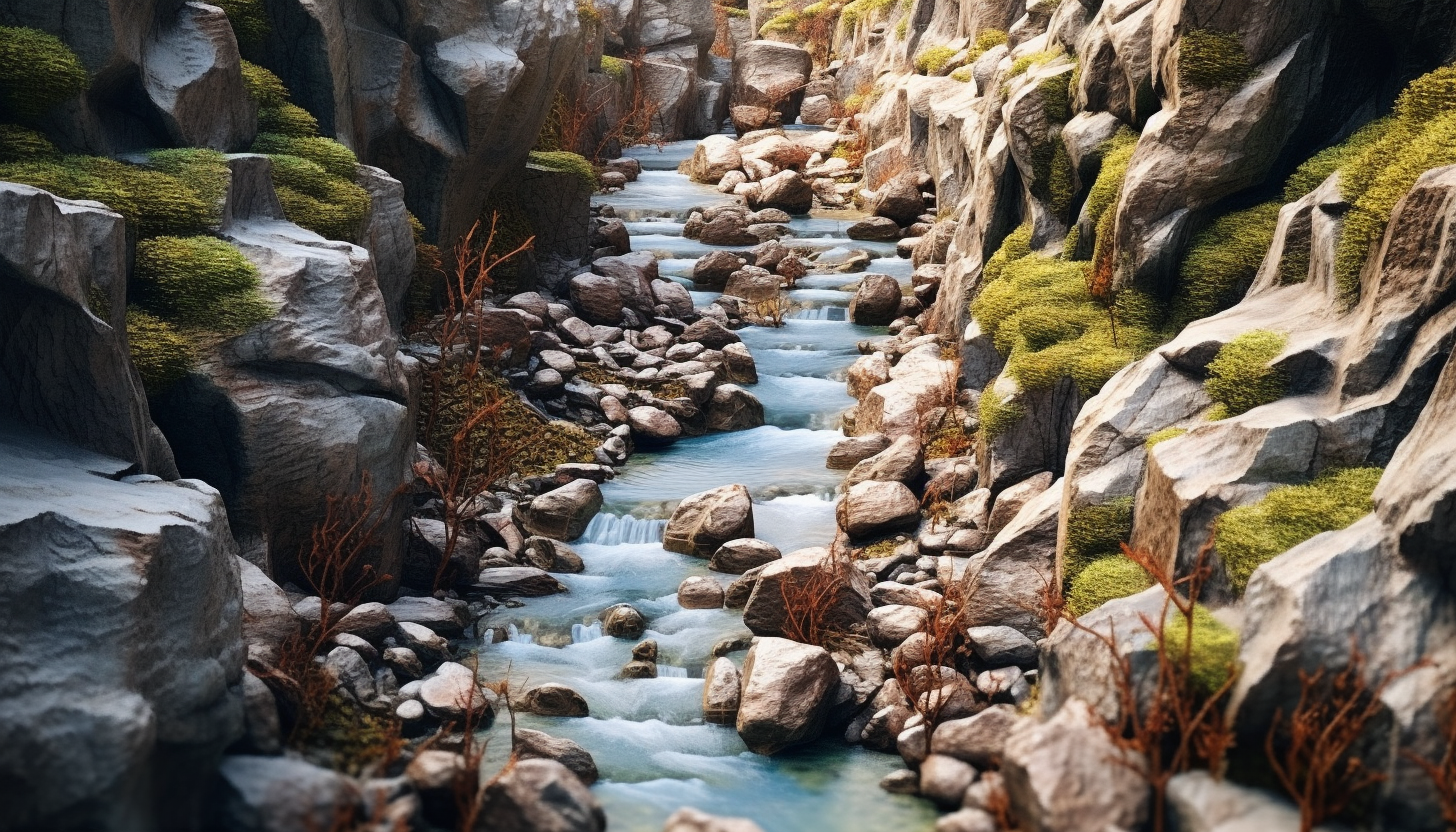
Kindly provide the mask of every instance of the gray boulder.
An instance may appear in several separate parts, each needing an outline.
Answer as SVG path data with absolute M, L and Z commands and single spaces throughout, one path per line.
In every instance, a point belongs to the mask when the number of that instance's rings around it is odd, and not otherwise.
M 839 680 L 839 673 L 834 661 L 823 648 L 776 638 L 762 638 L 756 640 L 745 661 L 743 690 L 736 721 L 736 729 L 748 748 L 756 753 L 771 755 L 789 747 L 816 739 L 822 729 L 830 703 L 830 696 Z
M 219 799 L 213 807 L 215 827 L 228 832 L 285 832 L 311 828 L 328 829 L 342 812 L 349 811 L 360 798 L 359 786 L 346 776 L 295 758 L 276 756 L 230 756 L 224 758 L 217 771 Z
M 920 513 L 919 501 L 904 484 L 897 482 L 861 482 L 849 488 L 837 507 L 838 525 L 852 538 L 865 538 L 900 530 L 912 529 L 919 523 Z
M 872 326 L 886 326 L 897 317 L 903 295 L 900 285 L 893 277 L 881 274 L 865 274 L 850 304 L 849 313 L 850 320 L 857 324 Z
M 711 558 L 709 564 L 710 570 L 731 574 L 742 574 L 756 567 L 762 566 L 779 559 L 782 555 L 778 548 L 762 540 L 749 537 L 730 540 L 721 545 Z
M 837 595 L 827 606 L 823 621 L 828 627 L 847 632 L 863 623 L 872 607 L 869 595 L 869 579 L 858 569 L 840 559 L 835 559 L 827 549 L 813 548 L 792 552 L 762 568 L 757 575 L 744 609 L 744 624 L 757 636 L 784 636 L 786 590 L 791 596 L 795 587 L 807 586 L 826 570 L 838 571 Z
M 603 500 L 599 486 L 589 479 L 579 479 L 540 495 L 527 502 L 518 503 L 514 509 L 515 519 L 532 535 L 567 541 L 578 539 L 602 505 Z
M 684 499 L 674 511 L 664 533 L 663 545 L 666 550 L 707 558 L 713 556 L 725 543 L 743 538 L 751 538 L 754 533 L 752 503 L 747 487 L 740 485 L 728 485 L 690 496 Z
M 550 759 L 562 764 L 580 779 L 582 783 L 589 786 L 596 782 L 599 776 L 597 767 L 591 754 L 578 744 L 568 739 L 554 737 L 543 732 L 519 727 L 514 734 L 514 751 L 523 759 Z
M 873 481 L 909 483 L 919 477 L 925 470 L 922 450 L 918 442 L 911 436 L 902 436 L 895 440 L 890 447 L 856 464 L 846 478 L 845 485 L 852 486 L 860 482 Z
M 520 761 L 486 786 L 482 796 L 475 832 L 602 832 L 606 827 L 605 813 L 591 792 L 571 770 L 555 760 L 534 758 Z
M 736 107 L 759 107 L 779 114 L 783 124 L 792 124 L 797 120 L 804 95 L 803 90 L 809 79 L 812 68 L 812 59 L 808 51 L 794 45 L 769 41 L 757 40 L 739 45 L 733 65 L 732 100 Z

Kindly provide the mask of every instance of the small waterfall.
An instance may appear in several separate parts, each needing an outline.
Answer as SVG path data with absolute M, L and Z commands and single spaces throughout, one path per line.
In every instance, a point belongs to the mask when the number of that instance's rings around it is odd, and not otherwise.
M 514 623 L 508 623 L 506 631 L 507 633 L 507 640 L 515 643 L 524 644 L 534 644 L 534 636 L 530 634 L 521 633 Z
M 589 625 L 585 625 L 578 623 L 572 625 L 572 643 L 578 644 L 592 641 L 603 637 L 602 625 L 600 621 L 596 621 Z
M 833 321 L 847 321 L 847 308 L 836 306 L 821 306 L 813 308 L 801 309 L 791 314 L 788 318 L 798 320 Z
M 657 667 L 658 678 L 688 678 L 688 672 L 687 668 L 668 665 L 659 663 Z
M 620 516 L 608 514 L 598 514 L 591 522 L 579 542 L 583 543 L 603 545 L 648 544 L 661 542 L 668 521 L 664 519 L 642 519 L 629 515 Z

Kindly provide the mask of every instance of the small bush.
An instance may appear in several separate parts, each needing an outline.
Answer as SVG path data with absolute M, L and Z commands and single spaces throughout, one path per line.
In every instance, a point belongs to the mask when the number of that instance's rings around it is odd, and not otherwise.
M 1080 573 L 1095 561 L 1109 557 L 1125 560 L 1121 554 L 1121 545 L 1130 540 L 1133 526 L 1134 499 L 1130 497 L 1115 499 L 1103 504 L 1086 506 L 1075 510 L 1068 517 L 1066 542 L 1063 548 L 1063 560 L 1062 569 L 1065 589 L 1069 588 Z
M 1185 653 L 1191 653 L 1191 660 L 1188 664 L 1191 682 L 1196 692 L 1204 696 L 1211 696 L 1221 689 L 1232 673 L 1237 672 L 1237 660 L 1240 642 L 1239 634 L 1218 620 L 1207 607 L 1200 604 L 1194 607 L 1192 617 L 1192 640 L 1188 641 L 1189 621 L 1182 615 L 1173 615 L 1166 625 L 1163 642 L 1164 648 L 1175 662 L 1185 661 Z
M 216 5 L 224 10 L 240 46 L 250 46 L 261 44 L 271 31 L 271 24 L 262 0 L 217 0 Z
M 1211 89 L 1215 88 L 1238 89 L 1253 73 L 1253 68 L 1238 34 L 1201 29 L 1194 29 L 1185 33 L 1180 40 L 1178 64 L 1179 82 L 1185 87 Z
M 1145 442 L 1145 448 L 1149 450 L 1161 443 L 1184 435 L 1188 432 L 1187 429 L 1174 427 L 1170 427 L 1156 432 L 1150 435 Z
M 142 379 L 143 385 L 149 396 L 159 395 L 187 375 L 195 364 L 195 356 L 189 341 L 169 323 L 134 307 L 129 307 L 125 316 L 130 356 Z
M 48 191 L 65 199 L 99 201 L 123 216 L 142 237 L 170 234 L 185 235 L 204 233 L 216 224 L 218 213 L 217 206 L 210 205 L 182 180 L 161 172 L 98 157 L 68 156 L 58 160 L 35 159 L 0 165 L 0 180 L 22 183 Z
M 56 147 L 41 134 L 23 127 L 5 124 L 0 126 L 0 163 L 5 163 L 32 160 L 55 160 L 61 155 Z
M 1264 330 L 1253 330 L 1240 335 L 1224 345 L 1207 367 L 1208 376 L 1204 383 L 1205 390 L 1214 402 L 1221 405 L 1220 417 L 1235 416 L 1257 407 L 1274 402 L 1283 397 L 1288 383 L 1285 373 L 1269 365 L 1281 353 L 1287 342 L 1286 334 Z
M 927 48 L 918 55 L 915 60 L 915 67 L 918 72 L 927 75 L 938 75 L 956 54 L 957 50 L 945 45 L 938 45 Z
M 149 301 L 166 317 L 184 326 L 230 334 L 241 332 L 269 318 L 273 311 L 259 293 L 259 272 L 234 246 L 212 237 L 157 237 L 140 241 L 137 246 L 135 274 Z
M 595 191 L 597 184 L 596 172 L 592 165 L 584 156 L 568 151 L 532 151 L 529 155 L 529 163 L 543 167 L 573 174 L 587 191 Z
M 1252 283 L 1273 241 L 1281 205 L 1274 201 L 1222 216 L 1192 239 L 1180 269 L 1178 294 L 1174 301 L 1171 324 L 1179 329 L 1196 320 L 1205 318 L 1231 307 L 1239 301 Z
M 1002 30 L 994 29 L 983 29 L 977 35 L 968 60 L 973 62 L 995 47 L 1006 44 L 1009 38 L 1008 33 Z
M 1128 558 L 1119 554 L 1101 557 L 1091 562 L 1070 581 L 1067 593 L 1067 606 L 1072 615 L 1079 617 L 1092 611 L 1113 600 L 1131 596 L 1152 586 L 1152 579 L 1143 568 Z
M 23 121 L 31 121 L 41 118 L 53 107 L 82 93 L 87 89 L 89 78 L 85 68 L 74 52 L 55 36 L 32 28 L 0 26 L 0 105 L 8 115 Z
M 1257 503 L 1232 509 L 1218 519 L 1214 537 L 1216 550 L 1234 589 L 1242 595 L 1252 574 L 1259 566 L 1320 533 L 1342 529 L 1374 510 L 1371 496 L 1383 473 L 1378 467 L 1329 470 L 1309 484 L 1277 487 Z

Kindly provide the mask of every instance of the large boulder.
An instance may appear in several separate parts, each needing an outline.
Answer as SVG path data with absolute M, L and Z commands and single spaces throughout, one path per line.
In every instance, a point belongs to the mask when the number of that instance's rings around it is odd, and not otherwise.
M 713 135 L 705 138 L 697 144 L 692 157 L 685 164 L 687 174 L 695 181 L 707 184 L 717 185 L 726 173 L 742 167 L 742 161 L 737 144 L 731 137 L 723 135 Z
M 739 45 L 733 65 L 732 100 L 735 106 L 758 107 L 779 113 L 783 124 L 791 124 L 796 121 L 813 65 L 809 51 L 790 44 L 759 40 Z
M 578 539 L 604 502 L 599 486 L 590 479 L 578 479 L 526 501 L 517 504 L 514 510 L 515 519 L 532 535 L 567 541 Z
M 765 411 L 762 403 L 752 392 L 735 384 L 720 384 L 714 391 L 707 410 L 707 426 L 710 430 L 727 432 L 751 429 L 765 425 Z
M 726 542 L 754 536 L 754 522 L 751 498 L 746 487 L 741 485 L 728 485 L 686 497 L 674 511 L 664 532 L 663 545 L 666 550 L 710 559 Z
M 1027 503 L 985 550 L 971 558 L 966 567 L 967 574 L 974 576 L 976 590 L 967 606 L 966 622 L 967 626 L 1002 625 L 1014 628 L 1033 641 L 1043 638 L 1045 623 L 1039 613 L 1043 588 L 1054 579 L 1057 550 L 1058 522 L 1061 504 L 1061 486 L 1060 481 Z
M 898 175 L 887 182 L 877 191 L 871 207 L 872 213 L 876 216 L 888 218 L 902 226 L 909 226 L 918 221 L 918 217 L 925 212 L 925 205 L 920 189 L 917 175 L 910 173 Z
M 862 626 L 872 606 L 870 596 L 870 582 L 863 572 L 821 547 L 792 552 L 762 568 L 758 575 L 744 610 L 744 624 L 757 636 L 783 636 L 787 615 L 785 602 L 820 585 L 833 594 L 822 600 L 822 624 L 829 629 L 847 632 Z
M 0 585 L 0 607 L 6 611 L 2 642 L 8 668 L 0 676 L 0 737 L 0 778 L 8 784 L 6 818 L 16 828 L 77 828 L 114 829 L 162 826 L 175 810 L 174 796 L 204 791 L 211 761 L 243 732 L 243 675 L 242 603 L 237 554 L 220 494 L 195 479 L 164 482 L 148 476 L 126 481 L 134 463 L 98 455 L 42 434 L 0 423 L 0 465 L 7 482 L 0 494 L 0 558 L 6 577 Z M 270 627 L 268 638 L 284 634 Z
M 743 669 L 743 690 L 736 721 L 736 729 L 748 748 L 756 753 L 771 755 L 792 746 L 816 739 L 823 727 L 831 701 L 830 696 L 840 679 L 836 663 L 823 648 L 778 638 L 759 638 L 749 651 Z
M 595 274 L 582 274 L 572 278 L 570 282 L 570 294 L 573 305 L 582 319 L 592 324 L 612 326 L 621 324 L 624 305 L 622 290 L 617 281 L 607 276 Z
M 923 452 L 918 442 L 910 436 L 902 436 L 895 440 L 888 448 L 856 464 L 846 478 L 845 485 L 852 486 L 860 482 L 873 481 L 910 483 L 923 474 L 925 469 Z
M 209 806 L 209 827 L 230 832 L 285 832 L 309 828 L 328 829 L 344 814 L 350 811 L 361 797 L 358 785 L 347 776 L 293 757 L 271 756 L 228 756 L 217 770 L 217 800 Z
M 517 728 L 514 732 L 514 752 L 524 759 L 536 758 L 553 760 L 560 763 L 573 772 L 585 785 L 591 785 L 597 781 L 599 774 L 594 758 L 582 746 L 571 740 L 552 736 L 543 732 L 524 728 Z
M 724 288 L 730 276 L 745 265 L 745 259 L 732 252 L 719 250 L 710 252 L 697 260 L 693 272 L 693 281 L 700 286 L 720 290 Z
M 759 183 L 762 187 L 749 197 L 750 208 L 759 209 L 779 209 L 792 214 L 807 214 L 813 206 L 814 194 L 811 183 L 795 170 L 785 170 L 771 176 Z
M 606 827 L 605 813 L 591 792 L 571 770 L 555 760 L 528 758 L 519 761 L 490 782 L 483 790 L 475 832 L 603 832 Z
M 725 542 L 711 557 L 709 568 L 714 571 L 732 574 L 742 574 L 755 567 L 762 566 L 779 559 L 782 555 L 779 549 L 766 541 L 754 538 L 741 538 Z
M 912 529 L 920 523 L 920 504 L 908 487 L 899 482 L 879 482 L 869 481 L 852 485 L 838 503 L 837 514 L 839 526 L 852 538 L 864 538 L 895 531 Z
M 871 326 L 885 326 L 897 318 L 903 294 L 899 283 L 891 276 L 880 274 L 865 274 L 850 303 L 849 316 L 853 323 Z

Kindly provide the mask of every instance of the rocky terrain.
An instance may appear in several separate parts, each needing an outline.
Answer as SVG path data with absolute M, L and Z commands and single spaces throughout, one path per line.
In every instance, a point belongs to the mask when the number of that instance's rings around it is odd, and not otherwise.
M 0 0 L 0 562 L 5 565 L 0 829 L 457 830 L 872 830 L 1443 830 L 1456 826 L 1456 525 L 1450 441 L 1456 196 L 1456 4 L 1219 4 L 1196 0 L 634 0 L 419 2 Z

